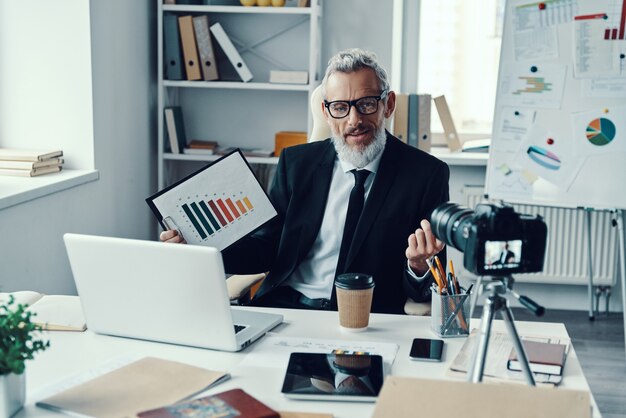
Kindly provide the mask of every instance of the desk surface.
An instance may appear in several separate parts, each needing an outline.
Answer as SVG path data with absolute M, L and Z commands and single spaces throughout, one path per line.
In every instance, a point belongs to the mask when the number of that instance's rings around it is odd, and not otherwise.
M 288 400 L 280 394 L 284 371 L 272 368 L 265 368 L 261 365 L 243 370 L 235 367 L 255 348 L 255 344 L 238 353 L 230 353 L 114 337 L 97 335 L 89 331 L 83 333 L 50 332 L 51 347 L 27 364 L 27 406 L 17 417 L 56 417 L 60 415 L 33 406 L 50 387 L 60 381 L 96 368 L 112 360 L 130 356 L 151 356 L 180 361 L 209 369 L 230 371 L 233 378 L 204 393 L 209 394 L 240 387 L 276 410 L 331 413 L 339 418 L 371 416 L 375 404 Z M 337 312 L 272 309 L 254 308 L 259 310 L 282 313 L 286 321 L 272 331 L 282 336 L 324 339 L 340 339 L 348 341 L 393 342 L 400 346 L 391 371 L 392 375 L 439 379 L 445 379 L 446 370 L 466 339 L 460 338 L 446 339 L 443 362 L 435 363 L 411 361 L 408 356 L 413 337 L 437 338 L 430 330 L 430 317 L 377 314 L 371 316 L 369 330 L 361 333 L 348 333 L 340 331 Z M 590 390 L 573 348 L 566 363 L 562 388 Z M 527 322 L 516 322 L 519 334 L 525 335 L 568 337 L 564 324 Z M 493 331 L 505 332 L 503 321 L 494 321 Z M 478 328 L 480 320 L 472 319 L 471 328 Z M 596 408 L 594 416 L 599 416 Z

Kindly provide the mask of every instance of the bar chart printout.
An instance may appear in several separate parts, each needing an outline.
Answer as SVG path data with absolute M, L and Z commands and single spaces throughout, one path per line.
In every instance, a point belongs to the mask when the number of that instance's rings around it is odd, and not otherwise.
M 242 199 L 236 200 L 229 198 L 219 198 L 204 200 L 192 201 L 188 203 L 182 203 L 180 206 L 185 216 L 199 237 L 204 240 L 209 236 L 213 235 L 242 217 L 246 216 L 255 209 L 246 195 Z
M 215 247 L 222 250 L 261 226 L 278 214 L 272 204 L 240 152 L 234 152 L 147 199 L 148 203 L 161 223 L 163 218 L 167 218 L 167 223 L 175 225 L 188 243 Z

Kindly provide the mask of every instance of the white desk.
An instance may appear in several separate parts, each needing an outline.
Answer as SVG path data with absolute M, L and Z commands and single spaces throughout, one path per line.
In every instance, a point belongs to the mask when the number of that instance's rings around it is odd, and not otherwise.
M 232 371 L 255 347 L 255 343 L 240 353 L 229 353 L 92 334 L 89 330 L 84 333 L 57 332 L 48 334 L 51 341 L 51 347 L 27 364 L 27 406 L 17 417 L 58 417 L 59 415 L 34 406 L 34 402 L 40 399 L 44 388 L 66 378 L 88 371 L 114 359 L 130 355 L 152 356 L 179 361 L 210 369 Z M 464 339 L 453 338 L 446 340 L 443 363 L 432 363 L 412 361 L 408 357 L 411 342 L 414 337 L 437 338 L 430 330 L 430 317 L 422 317 L 378 314 L 372 315 L 369 329 L 362 333 L 346 333 L 339 330 L 337 312 L 287 310 L 254 308 L 261 310 L 279 312 L 285 316 L 285 322 L 272 331 L 284 336 L 355 341 L 395 342 L 399 348 L 392 370 L 392 375 L 439 379 L 445 379 L 445 373 L 450 363 L 462 346 Z M 285 371 L 260 366 L 243 371 L 235 369 L 230 380 L 211 389 L 206 394 L 222 392 L 239 386 L 276 410 L 331 413 L 339 418 L 371 416 L 375 404 L 288 400 L 281 395 L 280 391 Z M 574 350 L 572 348 L 566 364 L 562 388 L 589 390 L 588 384 L 583 374 Z M 523 335 L 568 336 L 563 324 L 524 322 L 517 322 L 518 331 Z M 493 331 L 505 332 L 503 321 L 495 321 Z M 479 320 L 472 319 L 471 327 L 479 327 Z

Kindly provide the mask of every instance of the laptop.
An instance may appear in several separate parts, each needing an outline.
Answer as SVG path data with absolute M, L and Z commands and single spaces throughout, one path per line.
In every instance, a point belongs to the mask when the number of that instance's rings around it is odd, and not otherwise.
M 256 312 L 248 308 L 231 308 L 228 296 L 221 253 L 213 247 L 162 243 L 158 242 L 67 233 L 63 237 L 88 328 L 96 333 L 226 351 L 238 351 L 246 347 L 283 321 L 283 315 Z

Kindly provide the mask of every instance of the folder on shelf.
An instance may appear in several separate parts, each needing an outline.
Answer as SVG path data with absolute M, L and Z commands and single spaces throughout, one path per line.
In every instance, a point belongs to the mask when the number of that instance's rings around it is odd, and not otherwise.
M 187 80 L 201 80 L 202 78 L 200 68 L 195 36 L 192 19 L 192 16 L 188 15 L 189 16 L 182 16 L 178 17 L 178 21 L 185 64 L 185 68 L 187 77 Z
M 164 14 L 163 19 L 164 62 L 164 77 L 169 80 L 180 80 L 184 79 L 184 75 L 182 63 L 182 58 L 177 17 L 172 14 Z
M 455 127 L 445 96 L 444 95 L 433 98 L 443 127 L 447 143 L 450 151 L 457 151 L 461 150 L 462 146 Z
M 430 122 L 431 96 L 427 94 L 409 94 L 408 137 L 408 144 L 426 152 L 429 152 L 431 143 Z
M 253 77 L 250 71 L 240 55 L 237 51 L 230 39 L 225 32 L 220 23 L 216 23 L 210 26 L 211 32 L 217 41 L 227 57 L 232 64 L 243 81 L 246 82 L 251 81 Z
M 394 137 L 395 136 L 403 142 L 407 144 L 408 138 L 408 121 L 409 99 L 409 95 L 405 94 L 396 94 L 396 104 L 394 113 L 393 128 Z
M 174 106 L 172 107 L 168 107 L 164 109 L 165 119 L 171 152 L 175 154 L 180 154 L 185 147 L 187 142 L 186 137 L 182 112 L 182 108 L 179 106 Z
M 209 24 L 208 17 L 205 15 L 193 17 L 193 23 L 202 71 L 203 79 L 209 81 L 219 79 L 219 74 L 213 48 L 212 39 L 209 28 Z

